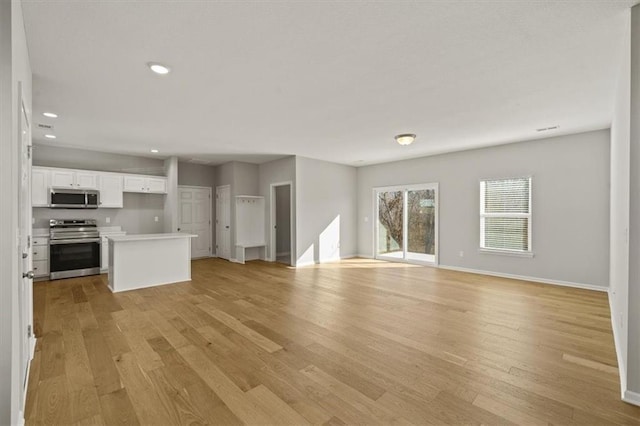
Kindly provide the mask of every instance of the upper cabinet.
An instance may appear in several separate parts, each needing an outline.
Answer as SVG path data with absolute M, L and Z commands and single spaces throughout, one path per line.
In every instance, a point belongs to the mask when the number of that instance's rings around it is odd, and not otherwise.
M 86 171 L 78 171 L 63 169 L 51 169 L 51 181 L 50 186 L 56 188 L 66 188 L 89 189 L 98 189 L 98 172 Z
M 112 173 L 93 171 L 50 168 L 33 166 L 32 171 L 32 207 L 49 207 L 49 196 L 51 188 L 96 189 L 100 194 L 100 208 L 123 208 L 123 192 L 167 194 L 167 177 Z
M 124 175 L 124 192 L 148 193 L 167 194 L 167 179 L 163 177 L 157 177 L 134 175 Z
M 32 172 L 32 207 L 48 207 L 49 201 L 50 176 L 51 174 L 49 169 L 33 167 Z
M 123 208 L 123 176 L 121 175 L 108 173 L 104 173 L 99 176 L 99 182 L 100 202 L 99 207 L 108 208 Z

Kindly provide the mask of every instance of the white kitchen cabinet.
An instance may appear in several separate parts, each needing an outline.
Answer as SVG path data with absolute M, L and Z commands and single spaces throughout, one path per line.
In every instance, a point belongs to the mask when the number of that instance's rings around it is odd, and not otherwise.
M 150 177 L 135 175 L 124 175 L 124 192 L 147 193 L 152 193 L 167 194 L 167 179 L 163 177 Z
M 38 278 L 45 277 L 49 275 L 49 239 L 44 237 L 33 237 L 33 246 L 32 250 L 33 258 L 33 269 L 35 277 Z
M 33 207 L 48 207 L 49 203 L 50 181 L 50 170 L 41 168 L 33 167 L 32 172 L 32 203 Z
M 145 178 L 140 176 L 124 175 L 124 192 L 146 192 L 146 185 Z
M 99 207 L 104 208 L 123 208 L 123 179 L 122 175 L 104 173 L 99 176 L 100 203 Z
M 65 170 L 61 169 L 59 170 L 51 170 L 51 187 L 58 188 L 68 187 L 69 188 L 75 187 L 75 183 L 74 180 L 75 176 L 75 172 L 71 170 Z
M 77 171 L 75 174 L 75 186 L 80 189 L 98 189 L 98 177 L 99 177 L 98 173 L 87 171 L 89 172 L 81 171 Z
M 79 171 L 64 169 L 51 169 L 51 187 L 58 188 L 96 189 L 98 189 L 98 173 L 90 171 Z
M 147 178 L 147 191 L 152 193 L 156 193 L 167 194 L 167 178 Z

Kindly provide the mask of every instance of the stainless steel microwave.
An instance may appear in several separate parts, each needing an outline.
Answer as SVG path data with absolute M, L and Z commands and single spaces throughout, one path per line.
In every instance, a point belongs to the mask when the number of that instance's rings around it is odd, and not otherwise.
M 49 206 L 53 208 L 80 209 L 94 209 L 99 207 L 99 191 L 95 190 L 72 189 L 62 188 L 51 188 L 50 195 Z

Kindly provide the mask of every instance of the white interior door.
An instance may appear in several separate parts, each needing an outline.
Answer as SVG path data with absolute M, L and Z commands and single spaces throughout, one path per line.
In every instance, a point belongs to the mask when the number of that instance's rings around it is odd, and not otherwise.
M 212 237 L 211 218 L 211 188 L 179 186 L 179 231 L 186 233 L 197 235 L 197 237 L 191 239 L 191 257 L 196 258 L 209 257 L 211 254 L 211 241 Z
M 21 258 L 21 278 L 19 291 L 20 343 L 20 371 L 22 386 L 26 386 L 28 367 L 32 352 L 33 308 L 33 272 L 32 249 L 31 245 L 32 235 L 31 176 L 31 139 L 30 126 L 25 107 L 21 103 L 20 118 L 20 183 L 19 204 L 20 208 L 19 221 L 20 248 Z M 24 413 L 24 406 L 20 408 Z M 25 402 L 21 399 L 21 405 Z
M 231 214 L 230 186 L 228 185 L 216 187 L 216 247 L 217 256 L 229 260 L 231 255 L 231 232 L 230 228 Z

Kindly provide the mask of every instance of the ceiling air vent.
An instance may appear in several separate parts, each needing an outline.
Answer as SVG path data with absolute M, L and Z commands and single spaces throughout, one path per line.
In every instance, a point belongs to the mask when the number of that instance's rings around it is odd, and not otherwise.
M 188 160 L 188 162 L 196 164 L 207 165 L 211 163 L 211 161 L 207 160 L 192 158 Z
M 559 128 L 559 125 L 555 125 L 555 126 L 540 128 L 536 129 L 537 132 L 543 132 L 553 130 L 555 130 Z
M 48 130 L 53 130 L 53 125 L 41 123 L 38 123 L 37 126 L 39 129 Z

